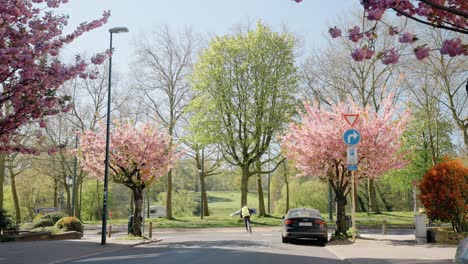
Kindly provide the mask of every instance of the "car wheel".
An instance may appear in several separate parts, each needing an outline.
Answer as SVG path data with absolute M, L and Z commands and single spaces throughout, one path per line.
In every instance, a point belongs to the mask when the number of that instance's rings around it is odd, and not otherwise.
M 319 240 L 322 245 L 325 246 L 327 242 L 328 242 L 326 238 L 323 238 Z
M 282 243 L 288 243 L 289 241 L 290 240 L 286 237 L 282 236 Z

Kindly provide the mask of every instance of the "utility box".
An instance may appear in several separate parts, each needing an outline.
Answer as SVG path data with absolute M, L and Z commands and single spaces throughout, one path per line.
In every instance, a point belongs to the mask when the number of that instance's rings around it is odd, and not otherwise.
M 415 217 L 415 237 L 418 242 L 426 242 L 427 240 L 427 234 L 426 219 L 426 215 L 424 214 L 416 214 Z

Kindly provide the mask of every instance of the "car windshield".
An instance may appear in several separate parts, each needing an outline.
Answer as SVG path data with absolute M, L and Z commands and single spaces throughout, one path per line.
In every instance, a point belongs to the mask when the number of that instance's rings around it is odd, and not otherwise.
M 320 214 L 318 211 L 314 210 L 293 210 L 295 211 L 290 211 L 288 214 L 288 218 L 301 217 L 308 217 L 321 218 Z

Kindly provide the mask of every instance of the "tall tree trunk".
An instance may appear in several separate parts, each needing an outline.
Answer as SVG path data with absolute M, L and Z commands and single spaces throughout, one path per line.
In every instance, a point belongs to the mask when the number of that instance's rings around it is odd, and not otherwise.
M 147 187 L 146 194 L 147 201 L 146 206 L 146 218 L 150 218 L 150 189 L 148 188 Z
M 131 195 L 130 204 L 130 212 L 133 213 L 134 211 L 134 199 L 133 195 Z
M 166 218 L 170 220 L 173 220 L 172 211 L 172 202 L 171 204 L 172 198 L 172 169 L 168 171 L 167 178 L 167 187 L 166 206 Z
M 98 220 L 102 220 L 102 213 L 101 215 L 102 208 L 100 202 L 101 201 L 100 196 L 99 180 L 97 178 L 96 183 L 97 200 L 97 214 Z
M 335 236 L 339 237 L 343 236 L 347 237 L 347 232 L 345 214 L 346 216 L 345 210 L 346 204 L 347 206 L 347 201 L 346 196 L 342 193 L 344 193 L 343 190 L 339 190 L 335 197 L 335 201 L 337 202 L 337 219 L 335 231 Z
M 243 168 L 242 169 L 241 188 L 241 203 L 240 208 L 247 204 L 248 185 L 249 175 L 249 166 L 244 164 Z
M 265 206 L 264 199 L 263 191 L 262 186 L 261 174 L 258 174 L 257 177 L 257 187 L 258 191 L 259 209 L 259 216 L 266 216 Z
M 133 226 L 132 235 L 140 237 L 142 236 L 142 230 L 141 232 L 142 226 L 142 222 L 143 218 L 142 214 L 143 204 L 143 189 L 141 186 L 137 186 L 132 188 L 133 195 L 135 208 L 133 216 Z
M 286 161 L 283 164 L 283 174 L 284 180 L 286 187 L 286 200 L 285 215 L 289 210 L 289 199 L 290 201 L 289 188 L 288 175 Z
M 208 202 L 206 189 L 203 193 L 203 197 L 204 209 L 204 216 L 208 216 L 210 215 L 209 211 Z
M 4 195 L 4 190 L 3 188 L 5 176 L 5 168 L 6 154 L 4 153 L 0 153 L 0 210 L 3 209 Z
M 359 182 L 355 181 L 354 186 L 355 191 L 354 194 L 354 201 L 358 201 L 358 195 L 359 197 L 358 190 L 358 183 Z M 358 206 L 356 206 L 355 210 L 356 212 L 360 212 L 362 211 L 360 207 Z
M 258 202 L 259 210 L 259 216 L 266 216 L 265 206 L 262 185 L 261 172 L 260 174 L 261 168 L 261 164 L 259 159 L 259 155 L 256 163 L 258 172 L 257 175 L 257 182 L 258 198 L 259 204 Z
M 205 179 L 202 172 L 201 176 L 201 180 L 200 178 L 201 184 L 200 183 L 201 187 L 202 197 L 203 209 L 203 215 L 205 216 L 209 216 L 209 212 L 207 196 L 206 190 Z
M 82 211 L 82 195 L 83 181 L 83 177 L 84 176 L 80 177 L 80 190 L 79 199 L 79 203 L 78 218 L 82 221 L 81 213 Z M 80 173 L 81 175 L 81 172 Z
M 380 211 L 380 209 L 378 205 L 376 193 L 376 184 L 375 179 L 369 179 L 369 185 L 368 183 L 369 189 L 369 213 L 379 213 Z
M 17 225 L 21 223 L 21 214 L 19 205 L 19 201 L 16 188 L 16 176 L 13 171 L 13 169 L 14 168 L 10 167 L 9 168 L 11 183 L 12 194 L 14 203 L 16 224 Z
M 54 186 L 53 201 L 54 207 L 57 208 L 58 206 L 58 182 L 55 178 L 54 180 Z

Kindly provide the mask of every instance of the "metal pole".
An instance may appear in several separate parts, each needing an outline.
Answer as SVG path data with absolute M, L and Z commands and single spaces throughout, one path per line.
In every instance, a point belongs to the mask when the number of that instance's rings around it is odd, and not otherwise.
M 106 235 L 107 213 L 107 206 L 108 184 L 109 162 L 109 153 L 110 121 L 110 117 L 111 95 L 111 77 L 112 55 L 112 32 L 110 32 L 110 46 L 109 65 L 109 69 L 108 90 L 107 113 L 106 137 L 105 163 L 104 187 L 103 196 L 103 203 L 102 222 L 102 226 L 101 245 L 106 245 Z
M 75 208 L 76 190 L 75 192 L 76 186 L 75 187 L 76 182 L 77 166 L 77 154 L 75 154 L 74 161 L 74 174 L 72 184 L 72 216 L 75 216 Z M 76 133 L 75 142 L 75 149 L 77 149 L 78 145 L 78 136 Z
M 352 236 L 352 241 L 355 242 L 355 233 L 356 229 L 355 222 L 355 198 L 354 175 L 354 171 L 355 170 L 351 171 L 351 176 L 352 194 L 352 231 L 353 229 Z
M 413 184 L 413 212 L 415 216 L 417 212 L 417 191 L 416 186 L 417 185 Z
M 330 182 L 328 185 L 329 188 L 328 189 L 329 194 L 328 192 L 329 205 L 328 203 L 329 218 L 329 221 L 333 221 L 333 202 L 332 202 L 333 200 L 332 187 Z

